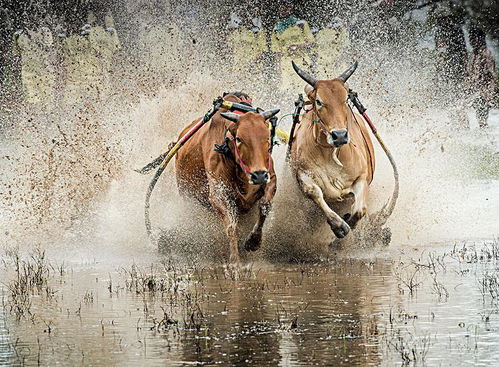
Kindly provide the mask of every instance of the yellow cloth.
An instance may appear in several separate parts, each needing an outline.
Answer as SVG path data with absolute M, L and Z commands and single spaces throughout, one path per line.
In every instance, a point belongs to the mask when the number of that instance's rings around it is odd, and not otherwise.
M 173 80 L 177 81 L 185 75 L 187 66 L 180 55 L 189 54 L 188 49 L 191 45 L 186 42 L 184 32 L 177 26 L 173 24 L 164 25 L 159 24 L 152 27 L 148 27 L 144 26 L 139 32 L 139 44 L 141 45 L 142 65 L 144 68 L 144 76 L 155 79 L 152 81 L 157 81 Z
M 349 39 L 347 31 L 345 29 L 335 28 L 323 28 L 316 34 L 317 52 L 317 77 L 320 79 L 331 79 L 336 77 L 345 69 L 346 65 L 341 65 L 339 62 L 340 57 L 346 50 L 349 44 Z
M 232 56 L 233 68 L 236 73 L 251 73 L 256 74 L 260 73 L 262 64 L 259 59 L 263 53 L 267 50 L 267 46 L 265 36 L 265 32 L 261 29 L 256 33 L 244 27 L 240 27 L 230 32 L 227 39 L 228 44 L 232 52 Z
M 296 24 L 289 27 L 281 33 L 276 31 L 272 34 L 271 51 L 277 54 L 280 63 L 279 67 L 280 71 L 280 86 L 281 90 L 286 92 L 295 91 L 302 88 L 303 82 L 299 76 L 295 72 L 292 67 L 291 61 L 293 60 L 302 67 L 310 69 L 312 66 L 312 56 L 315 51 L 315 39 L 307 22 L 300 21 L 301 25 Z M 309 45 L 312 47 L 304 48 L 305 45 Z
M 51 32 L 46 27 L 38 31 L 29 30 L 20 34 L 14 41 L 14 55 L 19 56 L 21 61 L 21 81 L 26 101 L 33 104 L 41 104 L 46 106 L 50 106 L 54 99 L 55 85 L 56 78 L 55 74 L 54 61 L 53 40 Z
M 64 95 L 65 102 L 72 103 L 87 99 L 101 99 L 109 94 L 110 84 L 110 74 L 112 66 L 112 59 L 113 55 L 120 47 L 120 43 L 115 30 L 106 30 L 102 27 L 98 26 L 90 29 L 88 35 L 84 36 L 76 34 L 66 38 L 63 42 L 64 64 L 66 71 L 66 87 Z

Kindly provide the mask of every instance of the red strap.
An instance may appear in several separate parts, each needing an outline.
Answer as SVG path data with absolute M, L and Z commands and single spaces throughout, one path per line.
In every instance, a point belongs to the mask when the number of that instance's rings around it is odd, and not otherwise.
M 235 139 L 231 141 L 235 142 L 234 143 L 234 149 L 236 157 L 238 160 L 241 167 L 247 174 L 251 174 L 251 172 L 247 165 L 244 163 L 240 155 Z
M 234 151 L 237 159 L 241 167 L 247 174 L 251 174 L 251 172 L 249 168 L 244 162 L 241 157 L 235 139 L 233 139 L 234 147 Z M 269 152 L 267 167 L 267 168 L 270 172 L 272 162 L 271 158 L 271 154 Z
M 252 101 L 251 97 L 245 98 L 244 96 L 240 96 L 242 97 L 239 97 L 242 103 L 243 102 L 248 103 L 250 105 L 252 105 Z

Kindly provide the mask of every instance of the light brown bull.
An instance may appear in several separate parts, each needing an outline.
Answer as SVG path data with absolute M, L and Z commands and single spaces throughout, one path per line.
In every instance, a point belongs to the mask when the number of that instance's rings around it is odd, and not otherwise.
M 183 195 L 193 197 L 203 204 L 215 210 L 223 219 L 230 246 L 230 262 L 239 262 L 238 235 L 238 226 L 241 214 L 248 212 L 257 202 L 259 206 L 259 218 L 245 242 L 244 246 L 246 250 L 253 251 L 260 247 L 264 222 L 270 210 L 272 200 L 276 191 L 276 178 L 273 161 L 270 152 L 270 132 L 267 120 L 279 112 L 279 110 L 272 110 L 259 113 L 248 112 L 241 116 L 221 109 L 185 144 L 176 156 L 176 173 L 178 188 Z M 226 143 L 230 152 L 224 155 L 214 150 L 215 144 L 223 142 L 226 137 L 229 138 Z M 235 95 L 227 95 L 223 99 L 234 102 L 242 101 Z M 182 131 L 179 140 L 195 123 L 194 121 Z
M 318 80 L 299 68 L 293 61 L 293 66 L 298 75 L 308 83 L 305 89 L 309 102 L 310 109 L 302 115 L 300 122 L 295 131 L 290 160 L 294 172 L 302 192 L 320 208 L 336 237 L 343 238 L 366 213 L 369 184 L 372 182 L 375 166 L 374 149 L 362 116 L 355 114 L 348 104 L 348 90 L 345 84 L 357 67 L 357 62 L 337 78 L 330 80 Z M 343 200 L 349 194 L 354 194 L 354 201 L 350 212 L 341 217 L 329 206 Z

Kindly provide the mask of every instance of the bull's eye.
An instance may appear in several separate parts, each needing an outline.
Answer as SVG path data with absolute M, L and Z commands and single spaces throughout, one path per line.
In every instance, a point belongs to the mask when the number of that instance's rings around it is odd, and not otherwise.
M 242 140 L 238 137 L 235 138 L 235 139 L 238 144 L 242 143 Z
M 319 108 L 323 106 L 323 104 L 318 98 L 316 101 L 316 104 Z

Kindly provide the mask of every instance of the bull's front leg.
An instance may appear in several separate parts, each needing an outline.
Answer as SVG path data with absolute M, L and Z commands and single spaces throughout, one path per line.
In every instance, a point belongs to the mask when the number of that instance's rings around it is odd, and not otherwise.
M 310 176 L 302 172 L 298 172 L 297 178 L 301 188 L 305 195 L 311 199 L 322 211 L 325 215 L 328 223 L 337 238 L 344 238 L 350 230 L 350 226 L 335 212 L 332 210 L 326 202 L 321 188 L 316 184 Z
M 248 236 L 245 242 L 244 247 L 247 251 L 255 251 L 259 249 L 261 245 L 262 240 L 262 236 L 263 226 L 271 208 L 271 202 L 265 202 L 264 203 L 262 199 L 259 204 L 259 216 L 257 222 Z
M 238 230 L 238 220 L 237 211 L 234 204 L 231 201 L 227 194 L 226 190 L 218 185 L 214 184 L 210 184 L 210 190 L 209 199 L 212 207 L 218 211 L 222 218 L 228 239 L 230 248 L 230 257 L 229 261 L 232 263 L 239 263 L 240 259 L 238 245 L 238 238 L 237 234 Z
M 266 185 L 263 197 L 259 200 L 259 214 L 258 219 L 255 225 L 245 241 L 244 248 L 248 251 L 255 251 L 259 249 L 261 245 L 262 239 L 262 233 L 264 224 L 267 217 L 271 210 L 272 205 L 272 201 L 276 191 L 276 183 L 275 172 L 272 176 L 270 182 Z

